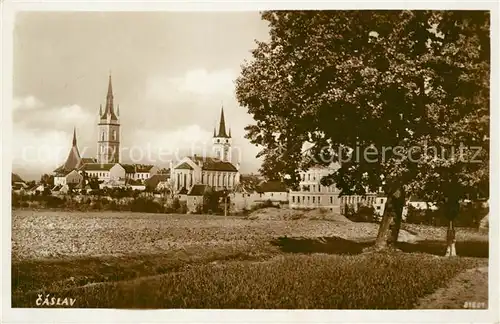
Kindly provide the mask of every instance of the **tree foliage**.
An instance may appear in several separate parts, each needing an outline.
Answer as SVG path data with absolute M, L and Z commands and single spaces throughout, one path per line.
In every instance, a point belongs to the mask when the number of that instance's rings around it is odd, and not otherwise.
M 262 18 L 270 23 L 270 40 L 265 42 L 258 42 L 251 61 L 244 64 L 236 85 L 237 100 L 253 115 L 256 123 L 247 127 L 247 138 L 264 149 L 259 154 L 265 158 L 260 172 L 270 177 L 280 177 L 296 187 L 299 181 L 298 171 L 307 169 L 314 164 L 327 165 L 340 161 L 340 168 L 322 180 L 325 185 L 335 183 L 343 193 L 362 193 L 383 189 L 388 198 L 381 232 L 387 232 L 391 217 L 400 217 L 405 200 L 411 192 L 424 192 L 433 187 L 445 196 L 451 194 L 430 178 L 453 183 L 457 181 L 470 188 L 486 181 L 488 169 L 431 157 L 422 149 L 430 145 L 449 149 L 460 144 L 485 147 L 480 158 L 483 162 L 488 159 L 489 97 L 489 13 L 480 11 L 271 11 L 262 13 Z

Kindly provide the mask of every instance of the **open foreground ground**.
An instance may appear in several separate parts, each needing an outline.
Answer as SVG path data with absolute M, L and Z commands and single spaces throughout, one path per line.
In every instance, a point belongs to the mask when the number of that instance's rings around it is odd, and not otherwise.
M 175 215 L 107 212 L 89 213 L 14 210 L 12 225 L 12 307 L 37 307 L 38 296 L 77 299 L 73 307 L 176 308 L 336 308 L 345 309 L 416 308 L 461 308 L 466 301 L 487 302 L 487 295 L 464 296 L 467 300 L 439 304 L 439 294 L 450 295 L 444 291 L 465 272 L 474 279 L 480 277 L 483 282 L 477 291 L 484 291 L 484 272 L 477 276 L 466 270 L 487 267 L 488 247 L 487 234 L 472 230 L 458 229 L 457 258 L 443 258 L 445 229 L 421 226 L 408 226 L 402 237 L 413 236 L 411 242 L 398 242 L 399 252 L 383 253 L 362 253 L 363 248 L 370 245 L 377 232 L 378 224 L 303 219 L 295 220 L 269 220 L 199 215 Z

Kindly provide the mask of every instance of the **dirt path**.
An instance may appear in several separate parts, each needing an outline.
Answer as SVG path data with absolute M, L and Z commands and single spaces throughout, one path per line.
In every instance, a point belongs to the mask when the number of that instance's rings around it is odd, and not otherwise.
M 453 278 L 447 287 L 441 288 L 420 300 L 416 307 L 418 309 L 487 309 L 488 305 L 488 267 L 482 267 L 480 268 L 470 269 Z

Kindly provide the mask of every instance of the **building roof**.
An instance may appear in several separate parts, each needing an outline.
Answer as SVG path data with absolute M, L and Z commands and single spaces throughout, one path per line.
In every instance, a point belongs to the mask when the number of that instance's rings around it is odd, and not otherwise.
M 117 164 L 113 163 L 88 163 L 79 168 L 81 169 L 79 170 L 88 171 L 108 171 L 115 165 Z
M 189 170 L 193 170 L 193 167 L 186 162 L 183 163 L 175 168 L 176 169 L 182 169 Z
M 265 181 L 267 182 L 263 182 L 257 187 L 257 192 L 287 192 L 288 190 L 287 186 L 283 182 L 279 181 Z
M 150 172 L 154 165 L 138 164 L 130 164 L 118 163 L 125 169 L 126 173 L 141 173 L 145 172 L 146 173 Z
M 139 164 L 135 164 L 136 171 L 135 171 L 136 173 L 143 172 L 150 172 L 154 165 Z
M 239 191 L 246 192 L 256 192 L 259 186 L 261 182 L 262 184 L 262 177 L 259 175 L 252 174 L 248 174 L 246 175 L 242 175 L 240 176 L 240 180 L 238 186 L 237 185 Z
M 210 157 L 196 156 L 197 155 L 194 156 L 189 158 L 198 164 L 201 164 L 202 170 L 207 171 L 220 171 L 235 172 L 239 171 L 237 169 L 231 162 L 223 161 L 222 160 Z
M 209 187 L 208 185 L 200 184 L 197 184 L 193 185 L 188 194 L 188 196 L 203 196 L 203 194 L 207 191 Z
M 24 182 L 24 181 L 18 174 L 12 173 L 11 174 L 11 181 L 12 183 L 19 182 Z
M 184 186 L 183 189 L 182 187 L 178 193 L 179 194 L 187 194 L 188 192 L 186 188 Z
M 97 160 L 94 158 L 81 158 L 81 164 L 92 163 L 97 163 Z
M 146 187 L 154 189 L 155 188 L 156 188 L 159 183 L 163 181 L 168 181 L 166 180 L 170 179 L 170 176 L 166 174 L 156 174 L 152 176 L 144 181 Z
M 12 188 L 13 190 L 22 189 L 26 189 L 27 187 L 27 185 L 23 182 L 15 182 L 13 183 L 12 184 Z
M 120 163 L 120 165 L 124 168 L 126 173 L 135 173 L 135 166 L 132 164 L 128 164 Z

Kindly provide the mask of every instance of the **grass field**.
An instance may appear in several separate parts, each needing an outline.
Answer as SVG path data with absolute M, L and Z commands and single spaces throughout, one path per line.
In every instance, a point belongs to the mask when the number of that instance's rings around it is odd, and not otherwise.
M 128 213 L 94 213 L 17 211 L 13 212 L 12 233 L 12 307 L 34 307 L 39 293 L 60 297 L 77 297 L 76 307 L 178 308 L 412 308 L 420 298 L 429 294 L 441 287 L 451 278 L 469 268 L 487 265 L 488 247 L 487 234 L 472 230 L 458 229 L 457 253 L 463 257 L 448 259 L 434 256 L 444 254 L 444 229 L 414 226 L 407 230 L 417 234 L 420 241 L 415 244 L 399 243 L 398 247 L 403 251 L 384 254 L 362 254 L 362 249 L 370 244 L 378 229 L 376 224 L 306 220 L 283 221 L 247 220 L 242 218 L 199 215 L 175 215 Z

